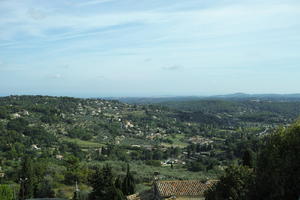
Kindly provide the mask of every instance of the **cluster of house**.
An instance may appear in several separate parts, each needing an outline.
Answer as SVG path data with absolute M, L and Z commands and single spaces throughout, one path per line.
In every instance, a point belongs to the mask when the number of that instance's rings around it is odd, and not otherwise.
M 165 166 L 171 166 L 173 164 L 180 164 L 185 165 L 186 163 L 187 162 L 177 159 L 168 159 L 166 160 L 161 162 L 161 166 L 167 167 Z
M 20 117 L 24 116 L 28 116 L 29 114 L 30 113 L 26 110 L 23 110 L 17 113 L 14 113 L 10 115 L 12 119 L 20 118 Z

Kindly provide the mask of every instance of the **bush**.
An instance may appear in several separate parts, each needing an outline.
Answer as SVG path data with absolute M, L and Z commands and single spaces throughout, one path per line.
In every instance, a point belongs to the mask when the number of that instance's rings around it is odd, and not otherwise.
M 205 171 L 206 169 L 206 168 L 201 162 L 197 161 L 195 162 L 190 163 L 190 164 L 188 168 L 189 171 L 197 172 L 201 171 Z
M 144 164 L 151 166 L 160 167 L 161 166 L 161 162 L 158 160 L 149 160 L 144 162 L 146 163 Z
M 7 185 L 0 185 L 0 199 L 3 200 L 14 200 L 14 193 L 12 188 Z

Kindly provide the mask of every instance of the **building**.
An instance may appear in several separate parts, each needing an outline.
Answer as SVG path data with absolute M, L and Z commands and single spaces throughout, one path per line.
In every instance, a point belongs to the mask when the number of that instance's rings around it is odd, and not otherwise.
M 155 181 L 153 190 L 155 198 L 153 199 L 158 200 L 172 199 L 181 200 L 204 200 L 204 192 L 213 186 L 216 182 L 217 181 L 211 181 L 189 180 L 173 180 L 171 181 Z

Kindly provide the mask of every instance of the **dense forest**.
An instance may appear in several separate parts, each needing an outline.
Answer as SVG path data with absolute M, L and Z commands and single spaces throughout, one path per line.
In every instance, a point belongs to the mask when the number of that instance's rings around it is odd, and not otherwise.
M 299 184 L 299 144 L 299 125 L 293 125 L 300 113 L 300 101 L 239 100 L 214 99 L 160 102 L 153 104 L 128 104 L 116 100 L 94 99 L 83 99 L 67 97 L 33 96 L 0 97 L 0 194 L 8 200 L 38 197 L 49 197 L 81 199 L 97 199 L 105 195 L 109 199 L 124 199 L 126 195 L 151 189 L 155 174 L 159 174 L 159 178 L 164 180 L 207 179 L 220 179 L 219 183 L 207 195 L 207 199 L 283 199 L 293 199 L 299 194 L 298 189 L 292 186 Z M 263 186 L 266 182 L 268 189 Z

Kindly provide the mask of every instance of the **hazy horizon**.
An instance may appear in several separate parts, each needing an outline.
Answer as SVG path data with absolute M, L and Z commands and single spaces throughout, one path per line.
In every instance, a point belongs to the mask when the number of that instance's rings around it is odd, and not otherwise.
M 59 0 L 48 1 L 26 0 L 1 0 L 0 7 L 0 96 L 29 94 L 59 96 L 90 97 L 142 97 L 165 96 L 205 96 L 231 94 L 239 92 L 254 94 L 287 94 L 300 93 L 300 54 L 300 1 L 292 0 L 247 0 L 243 1 L 233 0 L 214 0 L 210 1 L 188 0 L 144 0 L 140 1 L 132 0 Z
M 155 98 L 200 98 L 221 97 L 228 97 L 232 95 L 249 95 L 249 97 L 256 97 L 261 95 L 264 96 L 268 96 L 272 97 L 272 95 L 285 96 L 290 96 L 295 95 L 300 97 L 300 93 L 254 93 L 250 94 L 250 93 L 237 92 L 235 93 L 220 94 L 202 95 L 193 94 L 189 95 L 157 95 L 133 96 L 135 95 L 127 96 L 117 95 L 113 96 L 89 95 L 80 95 L 64 94 L 58 95 L 52 94 L 40 94 L 36 93 L 30 94 L 21 94 L 23 93 L 17 94 L 0 94 L 0 97 L 19 96 L 44 96 L 61 97 L 65 97 L 84 98 L 102 98 L 107 99 L 112 98 L 112 99 L 133 98 L 150 98 L 148 99 Z

